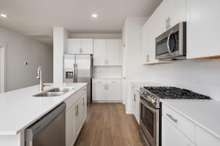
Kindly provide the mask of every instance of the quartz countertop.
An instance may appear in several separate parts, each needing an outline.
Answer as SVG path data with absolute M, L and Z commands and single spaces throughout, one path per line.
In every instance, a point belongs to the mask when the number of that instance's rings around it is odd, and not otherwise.
M 33 97 L 33 95 L 39 93 L 39 85 L 34 86 L 20 89 L 0 94 L 0 117 L 1 115 L 0 122 L 0 136 L 3 135 L 15 135 L 17 134 L 32 124 L 50 111 L 63 102 L 69 97 L 83 87 L 84 87 L 88 84 L 85 83 L 73 83 L 69 84 L 65 84 L 57 86 L 52 86 L 55 87 L 69 87 L 71 90 L 64 94 L 60 96 L 52 97 Z
M 210 100 L 162 100 L 162 104 L 164 104 L 191 121 L 201 128 L 205 130 L 214 136 L 220 139 L 220 118 L 219 114 L 220 110 L 220 101 Z

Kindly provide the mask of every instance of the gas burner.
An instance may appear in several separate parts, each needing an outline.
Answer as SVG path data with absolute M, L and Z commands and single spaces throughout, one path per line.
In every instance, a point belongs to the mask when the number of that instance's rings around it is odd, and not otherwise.
M 192 91 L 185 89 L 183 89 L 175 87 L 144 87 L 148 92 L 148 94 L 151 94 L 155 95 L 159 98 L 164 99 L 200 99 L 202 100 L 207 99 L 211 99 L 210 97 L 196 93 Z

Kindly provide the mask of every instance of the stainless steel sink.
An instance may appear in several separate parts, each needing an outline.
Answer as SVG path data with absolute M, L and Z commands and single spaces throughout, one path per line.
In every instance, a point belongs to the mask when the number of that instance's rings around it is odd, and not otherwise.
M 47 91 L 50 92 L 65 92 L 65 93 L 69 91 L 71 89 L 67 88 L 54 88 Z
M 66 93 L 72 89 L 68 88 L 51 88 L 53 89 L 48 90 L 44 92 L 43 92 L 33 95 L 35 97 L 51 97 L 60 96 Z

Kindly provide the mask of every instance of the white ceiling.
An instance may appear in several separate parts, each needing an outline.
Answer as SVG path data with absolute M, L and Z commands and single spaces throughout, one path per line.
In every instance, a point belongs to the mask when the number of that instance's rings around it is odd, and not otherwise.
M 129 16 L 149 16 L 156 7 L 162 0 L 0 0 L 0 12 L 4 12 L 8 14 L 8 19 L 0 19 L 0 25 L 4 26 L 27 35 L 35 37 L 38 39 L 44 40 L 49 39 L 52 33 L 52 26 L 62 26 L 71 32 L 75 32 L 90 33 L 88 32 L 102 33 L 121 32 L 122 27 L 125 19 Z M 89 16 L 94 12 L 99 13 L 99 17 L 96 21 Z

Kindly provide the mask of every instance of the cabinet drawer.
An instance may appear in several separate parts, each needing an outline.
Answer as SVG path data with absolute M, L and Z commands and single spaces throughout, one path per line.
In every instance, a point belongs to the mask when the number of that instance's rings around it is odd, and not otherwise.
M 195 126 L 192 122 L 181 115 L 170 108 L 166 106 L 163 106 L 162 109 L 162 116 L 163 116 L 170 120 L 169 121 L 181 131 L 182 131 L 184 135 L 190 139 L 191 141 L 195 142 Z
M 80 97 L 80 91 L 77 92 L 72 95 L 67 99 L 65 101 L 66 106 L 66 110 L 68 110 Z
M 220 139 L 219 139 L 213 135 L 210 134 L 201 128 L 200 127 L 196 127 L 196 144 L 199 146 L 219 146 L 220 144 Z

